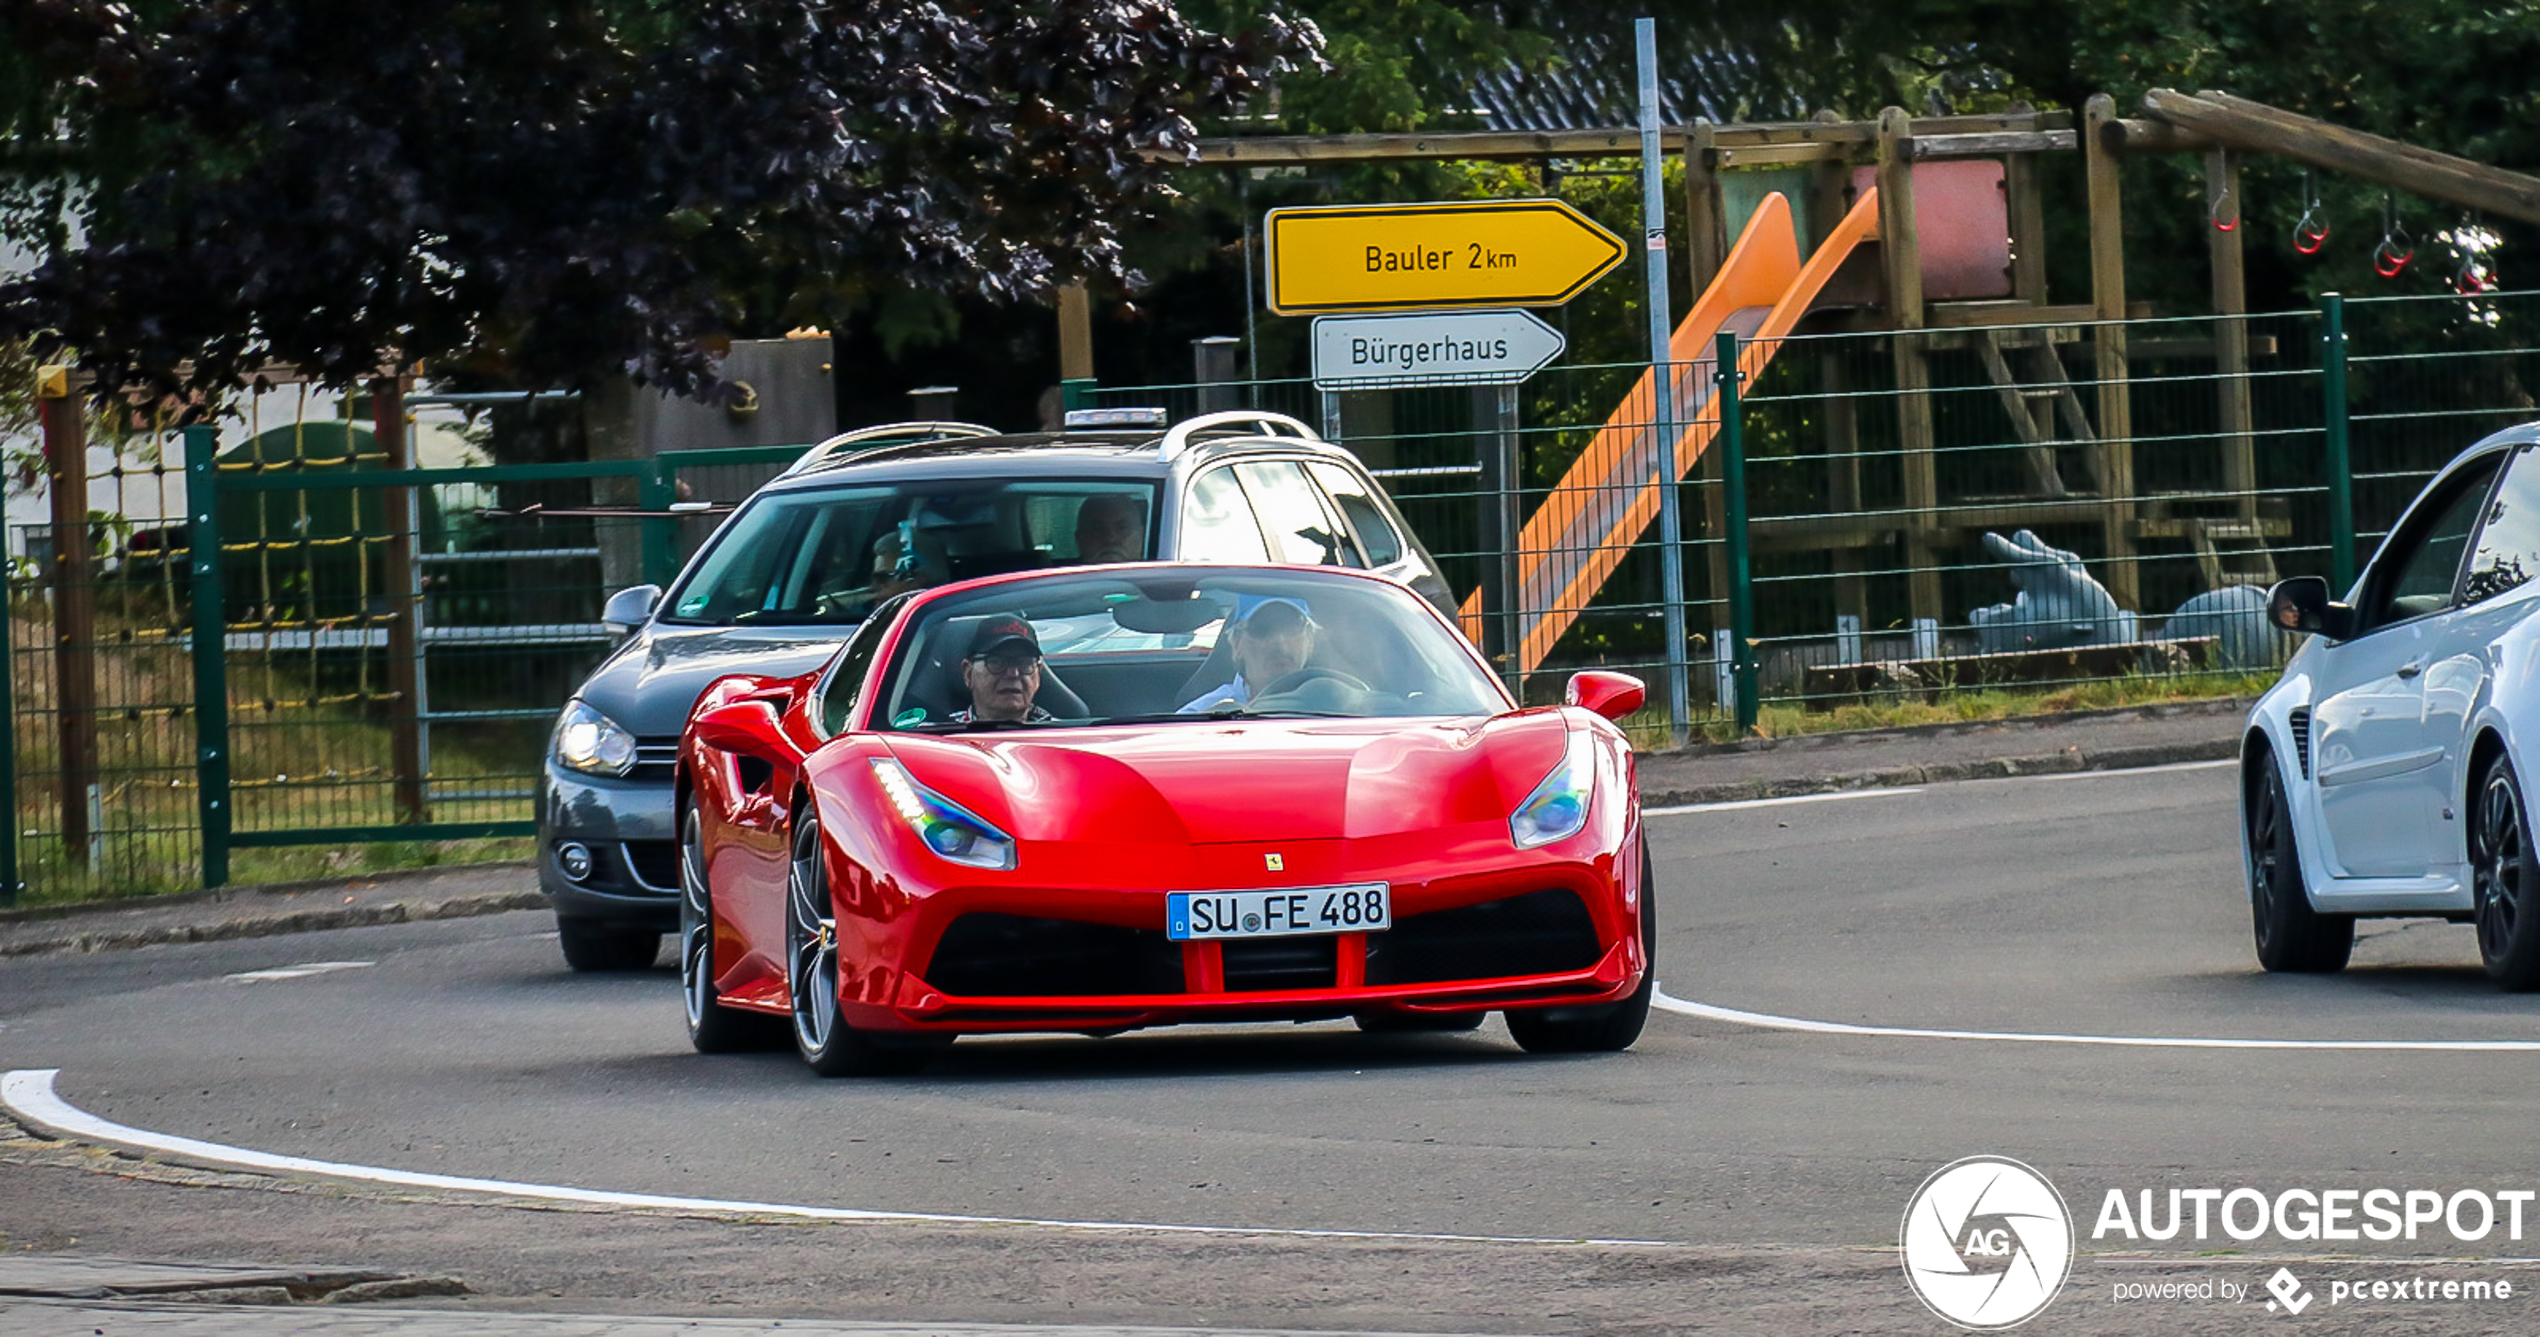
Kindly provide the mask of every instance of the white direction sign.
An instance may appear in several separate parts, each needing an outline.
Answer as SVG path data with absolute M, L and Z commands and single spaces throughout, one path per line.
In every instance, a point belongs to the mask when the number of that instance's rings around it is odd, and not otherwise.
M 1526 310 L 1509 309 L 1372 316 L 1323 316 L 1313 321 L 1312 362 L 1314 384 L 1322 390 L 1359 390 L 1390 386 L 1519 384 L 1560 355 L 1567 347 L 1561 334 Z

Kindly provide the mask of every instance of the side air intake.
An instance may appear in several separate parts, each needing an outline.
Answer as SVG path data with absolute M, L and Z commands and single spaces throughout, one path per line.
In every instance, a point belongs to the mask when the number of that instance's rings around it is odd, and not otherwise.
M 2288 726 L 2297 757 L 2297 762 L 2301 777 L 2306 781 L 2311 778 L 2311 716 L 2307 707 L 2297 707 L 2288 714 Z

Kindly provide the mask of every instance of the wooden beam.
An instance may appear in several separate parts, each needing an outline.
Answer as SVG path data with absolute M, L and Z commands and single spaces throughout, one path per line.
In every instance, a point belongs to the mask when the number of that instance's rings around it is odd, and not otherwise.
M 2540 178 L 2505 170 L 2291 113 L 2263 104 L 2215 93 L 2186 94 L 2157 88 L 2144 96 L 2146 112 L 2162 120 L 2203 134 L 2221 144 L 2250 151 L 2269 152 L 2423 197 L 2530 222 L 2540 222 Z
M 1751 168 L 1847 161 L 1865 150 L 1866 146 L 1838 143 L 1800 143 L 1796 144 L 1725 148 L 1717 149 L 1717 164 L 1723 168 Z
M 2133 555 L 2133 459 L 2125 330 L 2109 324 L 2095 330 L 2097 411 L 2094 481 L 2108 502 L 2101 516 L 2109 565 L 2107 587 L 2122 608 L 2141 609 L 2138 574 Z M 2117 161 L 2106 151 L 2100 129 L 2116 117 L 2113 100 L 2102 93 L 2086 103 L 2084 148 L 2089 214 L 2093 304 L 2100 321 L 2123 321 L 2127 310 L 2124 263 L 2121 182 Z
M 1914 160 L 2000 156 L 2052 151 L 2068 151 L 2078 147 L 2077 131 L 2010 131 L 1989 133 L 1918 136 L 1911 140 L 1908 156 Z
M 1924 325 L 1924 304 L 1910 158 L 1910 120 L 1901 108 L 1890 107 L 1881 112 L 1878 175 L 1881 259 L 1885 275 L 1887 311 L 1895 333 L 1892 346 L 1903 475 L 1904 502 L 1908 509 L 1927 510 L 1938 505 L 1934 426 L 1929 395 L 1929 368 L 1918 332 Z M 1938 620 L 1943 617 L 1940 575 L 1932 546 L 1910 534 L 1907 541 L 1908 593 L 1912 617 Z
M 2151 153 L 2203 152 L 2217 146 L 2211 138 L 2158 120 L 2112 118 L 2098 131 L 2105 152 L 2130 154 Z
M 1698 121 L 1687 130 L 1682 149 L 1685 184 L 1687 224 L 1684 249 L 1690 274 L 1690 290 L 1697 301 L 1720 271 L 1725 255 L 1724 208 L 1711 144 L 1713 128 L 1708 121 Z
M 2237 513 L 2244 519 L 2255 520 L 2257 503 L 2252 398 L 2248 378 L 2249 352 L 2243 222 L 2244 216 L 2238 156 L 2219 147 L 2205 155 L 2209 220 L 2207 234 L 2215 326 L 2217 385 L 2224 486 L 2234 496 Z

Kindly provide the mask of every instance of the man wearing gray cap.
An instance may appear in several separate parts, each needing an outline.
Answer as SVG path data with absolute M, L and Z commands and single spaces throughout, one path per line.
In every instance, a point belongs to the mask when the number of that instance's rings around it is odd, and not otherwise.
M 993 722 L 1045 723 L 1056 717 L 1033 703 L 1042 679 L 1042 655 L 1035 631 L 1027 620 L 1011 614 L 992 616 L 975 628 L 969 648 L 960 663 L 961 677 L 971 696 L 971 705 L 950 715 L 953 723 Z

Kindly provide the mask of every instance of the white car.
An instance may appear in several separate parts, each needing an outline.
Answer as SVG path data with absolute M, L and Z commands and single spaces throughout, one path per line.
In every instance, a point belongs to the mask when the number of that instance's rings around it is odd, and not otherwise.
M 2268 971 L 2333 972 L 2347 964 L 2357 917 L 2434 917 L 2475 925 L 2483 964 L 2499 986 L 2516 992 L 2540 987 L 2540 869 L 2533 861 L 2530 805 L 2520 774 L 2540 735 L 2540 449 L 2540 423 L 2491 435 L 2453 461 L 2419 495 L 2341 604 L 2319 576 L 2288 579 L 2271 591 L 2270 616 L 2285 629 L 2312 633 L 2252 712 L 2243 745 L 2242 833 L 2257 956 Z

